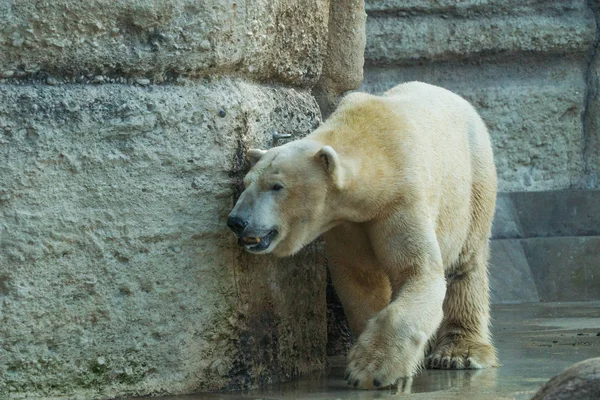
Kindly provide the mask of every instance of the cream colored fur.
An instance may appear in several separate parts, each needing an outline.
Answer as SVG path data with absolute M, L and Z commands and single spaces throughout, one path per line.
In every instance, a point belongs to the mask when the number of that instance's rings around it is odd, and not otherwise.
M 275 229 L 279 233 L 264 252 L 282 256 L 291 255 L 323 233 L 333 282 L 357 340 L 348 357 L 347 379 L 349 383 L 362 388 L 384 387 L 412 377 L 424 363 L 428 368 L 482 368 L 496 365 L 496 354 L 490 340 L 487 267 L 490 229 L 495 206 L 496 176 L 490 140 L 485 125 L 471 105 L 460 97 L 444 89 L 419 82 L 401 84 L 379 97 L 358 92 L 346 96 L 335 113 L 309 137 L 262 152 L 254 150 L 249 153 L 256 164 L 245 178 L 246 189 L 231 213 L 249 221 L 247 231 L 256 235 Z M 275 192 L 275 184 L 284 188 Z

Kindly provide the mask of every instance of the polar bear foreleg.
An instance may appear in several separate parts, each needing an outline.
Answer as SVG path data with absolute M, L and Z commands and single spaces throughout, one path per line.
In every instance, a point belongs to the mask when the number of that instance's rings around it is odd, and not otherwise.
M 365 329 L 351 350 L 348 357 L 347 378 L 349 383 L 360 388 L 373 388 L 384 387 L 408 380 L 421 368 L 427 343 L 435 333 L 442 320 L 442 306 L 445 290 L 445 283 L 443 275 L 423 275 L 412 278 L 404 284 L 401 292 L 390 304 L 368 322 Z
M 403 208 L 384 220 L 373 222 L 369 228 L 369 237 L 374 253 L 388 276 L 392 287 L 392 300 L 390 304 L 368 321 L 366 327 L 351 350 L 348 357 L 347 378 L 352 385 L 363 388 L 385 387 L 409 379 L 422 367 L 426 345 L 435 334 L 443 318 L 443 304 L 446 291 L 446 285 L 440 252 L 435 233 L 428 218 L 417 211 Z

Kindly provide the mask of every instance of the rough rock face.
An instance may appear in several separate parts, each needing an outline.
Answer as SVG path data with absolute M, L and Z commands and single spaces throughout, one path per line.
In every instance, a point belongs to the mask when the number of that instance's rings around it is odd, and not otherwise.
M 363 67 L 366 36 L 364 28 L 366 17 L 364 0 L 332 0 L 329 15 L 329 44 L 325 61 L 323 67 L 323 75 L 313 91 L 322 111 L 324 119 L 330 115 L 335 109 L 342 94 L 350 89 L 358 89 L 363 81 Z
M 590 400 L 600 398 L 600 358 L 592 358 L 573 365 L 546 383 L 532 398 L 532 400 L 566 400 L 573 399 Z
M 201 76 L 212 73 L 231 74 L 310 87 L 319 79 L 328 41 L 328 22 L 329 0 L 228 1 L 212 0 L 199 2 L 190 0 L 146 1 L 127 0 L 123 1 L 99 0 L 72 2 L 39 2 L 27 0 L 1 0 L 0 5 L 0 70 L 13 71 L 18 74 L 42 72 L 60 75 L 59 80 L 66 78 L 85 79 L 85 74 L 120 76 L 133 74 L 161 82 L 174 75 Z
M 0 181 L 1 249 L 0 254 L 2 363 L 3 393 L 29 392 L 38 387 L 43 397 L 85 389 L 105 388 L 101 395 L 108 396 L 126 392 L 187 392 L 191 390 L 246 386 L 288 377 L 323 367 L 325 347 L 325 267 L 315 247 L 287 260 L 253 257 L 241 252 L 223 222 L 232 205 L 236 181 L 244 174 L 243 155 L 247 144 L 270 146 L 272 140 L 264 133 L 275 130 L 296 135 L 308 133 L 319 123 L 318 110 L 312 97 L 287 89 L 265 88 L 237 81 L 222 80 L 195 86 L 138 88 L 119 85 L 53 87 L 0 85 L 0 123 L 2 158 Z
M 500 191 L 543 190 L 598 187 L 599 154 L 598 125 L 597 19 L 599 15 L 594 2 L 578 1 L 474 1 L 419 1 L 367 0 L 366 7 L 368 15 L 365 79 L 362 89 L 373 92 L 382 92 L 402 81 L 419 80 L 444 86 L 464 96 L 474 104 L 490 128 L 494 144 Z
M 244 151 L 251 146 L 268 147 L 309 134 L 321 121 L 321 113 L 310 89 L 321 79 L 332 37 L 328 24 L 335 20 L 355 21 L 356 43 L 344 36 L 339 47 L 363 46 L 359 39 L 364 33 L 364 12 L 357 1 L 351 15 L 331 17 L 330 12 L 347 12 L 325 0 L 231 1 L 99 1 L 62 3 L 0 0 L 0 398 L 110 398 L 129 395 L 164 394 L 256 386 L 324 368 L 327 338 L 325 261 L 318 242 L 291 258 L 253 257 L 240 250 L 225 223 L 247 168 Z M 336 94 L 359 86 L 363 58 L 356 57 L 336 72 L 356 79 L 335 85 Z M 289 139 L 273 139 L 273 132 L 292 135 Z

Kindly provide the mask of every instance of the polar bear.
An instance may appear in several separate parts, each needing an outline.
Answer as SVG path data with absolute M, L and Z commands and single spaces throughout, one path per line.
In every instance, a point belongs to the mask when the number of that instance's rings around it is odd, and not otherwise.
M 474 369 L 495 366 L 497 361 L 489 330 L 489 290 L 487 272 L 490 231 L 495 208 L 497 181 L 490 139 L 484 122 L 466 100 L 442 88 L 419 82 L 410 82 L 395 87 L 381 96 L 359 93 L 348 94 L 327 121 L 306 137 L 266 151 L 253 149 L 247 154 L 252 167 L 244 179 L 245 188 L 226 221 L 247 251 L 258 254 L 270 253 L 280 257 L 292 255 L 323 233 L 332 280 L 354 334 L 358 337 L 348 356 L 346 380 L 354 386 L 367 389 L 407 383 L 420 367 L 447 369 Z

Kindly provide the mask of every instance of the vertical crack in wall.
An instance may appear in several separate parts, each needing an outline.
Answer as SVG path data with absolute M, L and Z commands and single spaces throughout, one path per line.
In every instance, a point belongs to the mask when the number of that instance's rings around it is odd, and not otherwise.
M 592 109 L 594 102 L 598 95 L 599 83 L 595 71 L 596 59 L 600 42 L 600 0 L 588 0 L 587 4 L 594 17 L 596 28 L 596 34 L 586 61 L 586 66 L 584 78 L 586 85 L 586 91 L 584 94 L 584 99 L 582 116 L 583 142 L 583 149 L 582 154 L 584 172 L 578 186 L 583 189 L 592 189 L 596 187 L 597 183 L 597 176 L 593 164 L 592 156 L 597 139 L 596 138 L 598 127 L 595 118 L 595 114 Z
M 248 120 L 248 114 L 244 111 L 243 116 L 242 125 L 235 129 L 237 138 L 236 139 L 237 148 L 233 159 L 229 177 L 233 186 L 233 195 L 231 207 L 233 207 L 241 195 L 244 190 L 243 179 L 249 169 L 249 165 L 246 158 L 248 143 L 246 135 L 249 129 Z M 233 265 L 233 275 L 238 303 L 238 307 L 240 307 L 241 297 L 239 282 L 239 278 L 235 269 L 247 264 L 246 253 L 238 249 L 234 254 L 237 254 L 236 259 Z

